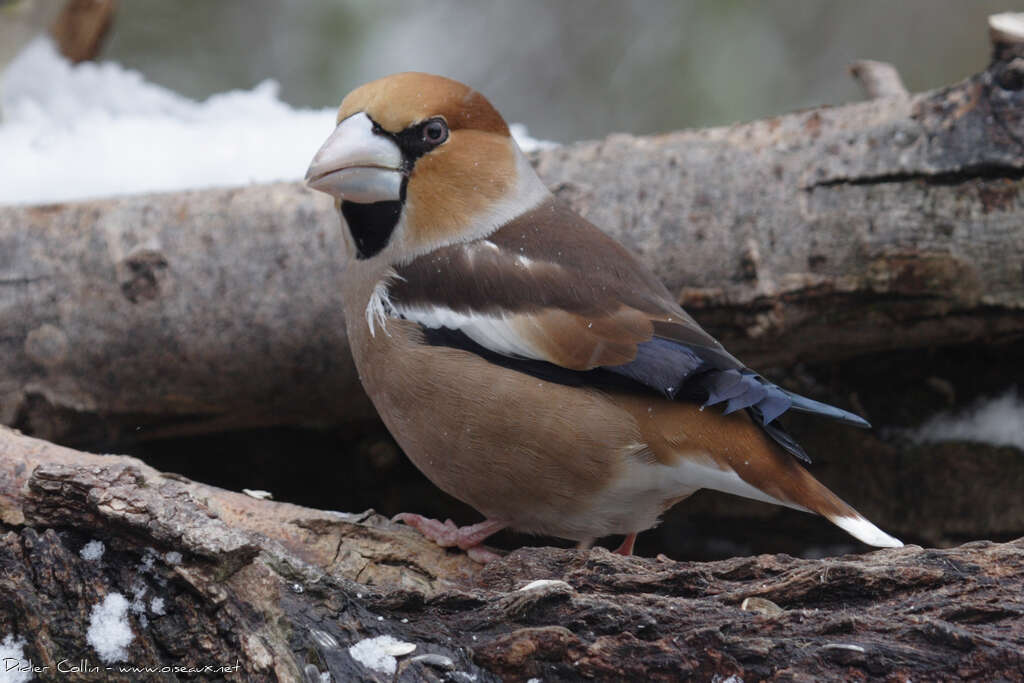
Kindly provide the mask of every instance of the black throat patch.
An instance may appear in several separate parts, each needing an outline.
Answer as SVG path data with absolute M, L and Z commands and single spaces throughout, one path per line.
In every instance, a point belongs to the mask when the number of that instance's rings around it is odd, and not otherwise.
M 401 214 L 404 204 L 408 179 L 416 160 L 439 144 L 425 139 L 422 129 L 430 120 L 417 123 L 398 133 L 392 133 L 382 128 L 377 122 L 370 118 L 374 134 L 391 139 L 400 149 L 403 159 L 403 175 L 399 200 L 363 204 L 347 201 L 341 202 L 341 210 L 355 242 L 357 251 L 356 258 L 360 260 L 371 258 L 387 246 Z
M 344 200 L 341 204 L 341 210 L 356 245 L 356 258 L 360 260 L 370 258 L 380 252 L 388 243 L 400 217 L 404 201 L 395 200 L 364 204 Z

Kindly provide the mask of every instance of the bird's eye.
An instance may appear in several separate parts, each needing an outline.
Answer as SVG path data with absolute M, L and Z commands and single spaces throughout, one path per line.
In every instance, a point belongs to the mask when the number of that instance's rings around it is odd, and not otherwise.
M 439 144 L 445 141 L 448 136 L 448 128 L 443 119 L 435 118 L 424 123 L 422 127 L 422 137 L 423 141 L 433 145 Z

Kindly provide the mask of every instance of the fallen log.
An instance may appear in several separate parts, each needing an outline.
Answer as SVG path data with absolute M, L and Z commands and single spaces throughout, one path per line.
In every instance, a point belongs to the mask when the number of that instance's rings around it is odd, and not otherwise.
M 41 680 L 55 680 L 70 667 L 104 681 L 136 681 L 149 666 L 147 680 L 174 680 L 191 675 L 206 680 L 576 680 L 716 678 L 814 680 L 878 678 L 895 680 L 1016 679 L 1024 669 L 1024 539 L 1008 543 L 976 542 L 945 551 L 913 547 L 818 560 L 765 555 L 705 563 L 618 557 L 607 552 L 525 548 L 482 567 L 370 512 L 358 515 L 324 512 L 253 498 L 159 473 L 131 458 L 80 453 L 0 429 L 0 635 L 7 666 L 33 667 Z
M 137 459 L 71 450 L 0 427 L 0 659 L 0 667 L 51 681 L 72 672 L 108 680 L 340 680 L 717 679 L 1018 679 L 1024 672 L 1024 539 L 935 550 L 913 547 L 814 560 L 762 554 L 702 563 L 525 547 L 484 568 L 376 515 L 321 511 L 237 493 L 161 472 Z M 1020 241 L 1013 236 L 1021 214 L 1021 53 L 1013 23 L 997 23 L 995 60 L 987 71 L 941 91 L 796 114 L 766 122 L 645 139 L 618 137 L 540 154 L 534 161 L 554 189 L 637 250 L 724 341 L 756 365 L 840 359 L 869 351 L 1016 338 L 1021 330 Z M 277 186 L 0 210 L 0 419 L 72 441 L 115 440 L 139 426 L 154 435 L 207 432 L 248 425 L 349 423 L 372 415 L 350 366 L 336 296 L 338 234 L 329 210 L 299 187 Z M 1019 453 L 963 445 L 900 452 L 867 433 L 835 443 L 834 432 L 800 432 L 812 452 L 824 452 L 825 475 L 866 513 L 928 542 L 1021 532 Z M 759 514 L 731 499 L 704 505 L 714 524 L 735 515 L 743 526 Z M 887 414 L 895 396 L 864 396 L 868 414 Z M 910 482 L 928 504 L 905 504 Z M 303 462 L 309 479 L 331 463 Z
M 995 58 L 985 71 L 946 88 L 911 96 L 898 94 L 840 107 L 825 107 L 731 127 L 640 137 L 621 135 L 537 152 L 531 160 L 554 191 L 641 256 L 699 320 L 750 365 L 758 368 L 843 359 L 871 352 L 1013 339 L 1024 333 L 1024 283 L 1018 270 L 1024 254 L 1018 228 L 1024 221 L 1024 51 L 1016 23 L 997 22 Z M 338 221 L 329 201 L 293 183 L 48 205 L 0 207 L 0 422 L 67 443 L 116 443 L 128 433 L 150 438 L 267 425 L 337 424 L 372 417 L 348 354 L 338 290 L 341 245 Z

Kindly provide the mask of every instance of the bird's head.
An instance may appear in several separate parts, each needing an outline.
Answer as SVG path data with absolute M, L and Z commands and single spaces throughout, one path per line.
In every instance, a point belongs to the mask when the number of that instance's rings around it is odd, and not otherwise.
M 512 138 L 505 120 L 480 93 L 460 83 L 440 76 L 411 72 L 392 75 L 358 87 L 345 97 L 339 109 L 336 128 L 314 157 L 306 176 L 308 187 L 333 195 L 351 235 L 350 253 L 360 260 L 382 256 L 390 263 L 408 260 L 443 245 L 482 237 L 542 201 L 548 193 Z

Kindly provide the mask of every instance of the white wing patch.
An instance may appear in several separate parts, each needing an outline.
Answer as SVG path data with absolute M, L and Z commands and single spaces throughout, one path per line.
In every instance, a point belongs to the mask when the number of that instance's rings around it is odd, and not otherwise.
M 443 307 L 392 306 L 393 313 L 407 320 L 415 322 L 432 329 L 444 328 L 460 331 L 476 343 L 496 353 L 508 356 L 541 360 L 550 360 L 519 332 L 523 324 L 523 316 L 515 315 L 486 315 L 472 312 L 462 313 Z
M 403 279 L 392 269 L 377 283 L 366 309 L 367 322 L 373 336 L 377 322 L 386 332 L 385 321 L 389 316 L 418 323 L 429 329 L 445 328 L 460 331 L 476 343 L 496 353 L 508 356 L 547 361 L 552 360 L 532 343 L 524 331 L 538 328 L 538 322 L 530 315 L 510 313 L 486 314 L 473 311 L 461 312 L 439 305 L 408 305 L 396 304 L 390 300 L 388 288 L 394 278 Z M 464 250 L 470 267 L 474 269 L 480 266 L 480 259 L 493 259 L 494 255 L 503 253 L 503 249 L 489 238 L 471 240 L 460 247 Z M 514 267 L 522 269 L 559 268 L 557 264 L 536 261 L 521 253 L 508 255 Z M 543 330 L 538 330 L 543 338 Z

